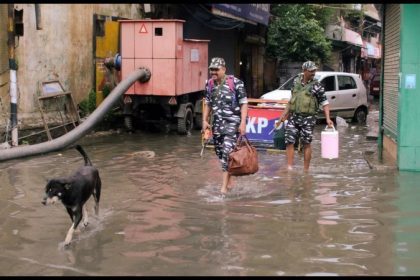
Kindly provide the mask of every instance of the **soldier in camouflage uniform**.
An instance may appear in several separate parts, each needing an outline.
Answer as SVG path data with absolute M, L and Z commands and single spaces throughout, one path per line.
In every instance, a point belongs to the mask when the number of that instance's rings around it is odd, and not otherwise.
M 230 189 L 230 175 L 227 170 L 228 164 L 228 156 L 235 146 L 239 134 L 244 135 L 246 132 L 246 121 L 248 109 L 247 103 L 248 103 L 243 81 L 235 77 L 226 75 L 226 68 L 224 59 L 216 57 L 211 60 L 209 68 L 210 72 L 210 79 L 206 81 L 204 106 L 202 127 L 203 131 L 208 128 L 212 129 L 215 151 L 221 163 L 223 174 L 223 180 L 221 189 L 221 193 L 224 194 Z M 212 116 L 212 125 L 211 127 L 208 120 L 211 112 Z
M 330 118 L 329 102 L 328 101 L 323 86 L 316 80 L 314 80 L 315 73 L 317 68 L 314 62 L 308 61 L 302 64 L 302 68 L 303 72 L 294 80 L 294 84 L 292 90 L 292 96 L 286 108 L 286 111 L 281 120 L 281 121 L 288 120 L 285 132 L 287 163 L 288 170 L 292 170 L 294 155 L 294 144 L 298 139 L 299 135 L 301 143 L 304 145 L 304 171 L 308 171 L 310 163 L 312 150 L 311 148 L 312 136 L 316 120 L 316 115 L 320 105 L 322 106 L 328 126 L 332 128 L 333 124 Z

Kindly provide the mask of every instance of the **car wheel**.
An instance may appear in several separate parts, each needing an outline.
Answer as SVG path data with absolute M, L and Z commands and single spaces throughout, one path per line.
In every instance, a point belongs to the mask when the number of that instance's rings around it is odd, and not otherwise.
M 354 122 L 356 122 L 360 124 L 364 124 L 366 122 L 367 116 L 367 110 L 364 108 L 358 108 L 355 113 L 353 119 Z

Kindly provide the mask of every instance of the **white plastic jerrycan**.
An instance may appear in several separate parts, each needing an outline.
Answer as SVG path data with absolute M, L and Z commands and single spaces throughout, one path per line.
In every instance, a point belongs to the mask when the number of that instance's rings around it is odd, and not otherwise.
M 337 158 L 338 158 L 339 152 L 339 141 L 338 132 L 334 127 L 330 128 L 329 129 L 327 125 L 326 127 L 321 133 L 321 154 L 322 158 L 332 159 Z

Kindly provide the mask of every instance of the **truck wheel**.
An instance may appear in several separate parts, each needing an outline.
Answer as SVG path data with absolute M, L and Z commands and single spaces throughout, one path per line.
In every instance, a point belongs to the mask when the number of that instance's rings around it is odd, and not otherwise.
M 203 99 L 199 99 L 195 102 L 194 111 L 195 115 L 194 120 L 194 127 L 198 130 L 200 130 L 202 127 L 202 117 L 203 103 Z
M 192 108 L 187 107 L 185 110 L 185 113 L 183 117 L 178 118 L 178 133 L 181 134 L 185 134 L 190 133 L 192 129 L 194 124 L 193 121 L 193 113 L 191 109 Z
M 133 120 L 131 115 L 127 115 L 125 116 L 124 117 L 124 125 L 127 130 L 127 131 L 132 132 L 133 132 Z
M 194 124 L 196 129 L 200 130 L 202 127 L 202 114 L 200 113 L 196 113 L 196 116 L 194 118 Z

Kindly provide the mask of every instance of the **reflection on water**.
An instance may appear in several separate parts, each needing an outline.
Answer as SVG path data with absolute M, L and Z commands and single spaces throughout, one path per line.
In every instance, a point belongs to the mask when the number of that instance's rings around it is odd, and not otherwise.
M 67 175 L 84 162 L 77 151 L 72 149 L 46 155 L 0 163 L 0 267 L 1 275 L 186 275 L 296 275 L 319 276 L 354 275 L 419 275 L 420 247 L 417 242 L 420 225 L 417 184 L 420 174 L 391 171 L 371 171 L 363 157 L 363 151 L 376 150 L 376 142 L 365 140 L 366 127 L 358 126 L 339 128 L 340 140 L 340 156 L 338 160 L 320 159 L 320 126 L 316 129 L 310 173 L 304 175 L 302 154 L 296 156 L 296 169 L 292 172 L 285 172 L 285 152 L 260 151 L 260 171 L 255 175 L 235 178 L 233 190 L 223 200 L 219 194 L 221 179 L 220 164 L 210 148 L 200 157 L 201 144 L 199 132 L 186 136 L 139 133 L 131 135 L 115 135 L 96 137 L 85 137 L 81 142 L 93 162 L 99 169 L 103 184 L 99 217 L 93 215 L 93 203 L 89 202 L 90 224 L 77 235 L 68 249 L 63 248 L 62 243 L 71 222 L 62 204 L 46 207 L 40 203 L 47 178 Z

